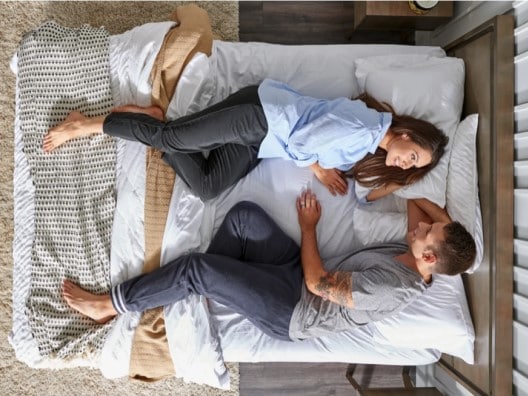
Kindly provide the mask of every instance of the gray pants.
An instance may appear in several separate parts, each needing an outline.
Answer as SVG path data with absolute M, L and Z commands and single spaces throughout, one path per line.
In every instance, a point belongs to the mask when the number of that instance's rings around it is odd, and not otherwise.
M 294 309 L 300 298 L 303 281 L 299 247 L 293 240 L 286 235 L 260 207 L 248 201 L 238 203 L 229 212 L 219 229 L 206 253 L 193 253 L 180 257 L 152 272 L 129 280 L 112 288 L 110 293 L 114 307 L 120 313 L 131 311 L 140 311 L 169 304 L 182 299 L 191 294 L 199 294 L 225 305 L 246 317 L 266 334 L 278 339 L 289 340 L 289 324 Z
M 103 129 L 106 134 L 129 140 L 138 141 L 165 152 L 164 159 L 193 191 L 203 199 L 213 198 L 251 171 L 258 163 L 257 155 L 259 147 L 267 132 L 267 123 L 257 91 L 258 86 L 251 86 L 242 89 L 221 102 L 197 113 L 165 123 L 144 114 L 134 113 L 111 113 L 104 121 Z M 207 159 L 202 153 L 206 151 L 210 151 Z

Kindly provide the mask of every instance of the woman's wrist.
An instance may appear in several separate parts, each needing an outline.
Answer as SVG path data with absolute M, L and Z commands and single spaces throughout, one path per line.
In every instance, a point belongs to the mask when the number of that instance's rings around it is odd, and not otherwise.
M 317 173 L 321 168 L 319 164 L 317 163 L 319 162 L 314 162 L 313 164 L 309 165 L 309 168 L 315 173 Z

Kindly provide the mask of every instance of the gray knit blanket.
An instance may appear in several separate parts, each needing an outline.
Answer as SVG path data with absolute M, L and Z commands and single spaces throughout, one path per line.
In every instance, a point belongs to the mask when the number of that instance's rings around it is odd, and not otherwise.
M 43 357 L 66 358 L 98 356 L 110 326 L 99 325 L 77 313 L 67 306 L 61 294 L 62 281 L 67 278 L 79 283 L 82 287 L 98 294 L 108 292 L 110 285 L 109 270 L 111 233 L 115 201 L 115 145 L 112 138 L 102 135 L 92 138 L 83 138 L 68 142 L 51 153 L 44 153 L 42 149 L 43 138 L 49 129 L 64 120 L 71 110 L 79 110 L 87 116 L 107 115 L 113 103 L 110 85 L 108 50 L 109 35 L 104 29 L 85 26 L 78 28 L 65 28 L 49 21 L 24 37 L 18 51 L 18 85 L 19 115 L 25 154 L 29 164 L 32 181 L 35 187 L 34 206 L 34 238 L 31 255 L 31 269 L 30 290 L 26 305 L 26 312 L 33 336 Z

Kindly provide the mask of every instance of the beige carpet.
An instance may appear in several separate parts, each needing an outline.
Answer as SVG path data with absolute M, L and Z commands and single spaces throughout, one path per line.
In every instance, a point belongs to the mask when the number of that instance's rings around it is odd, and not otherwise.
M 113 381 L 105 379 L 98 370 L 79 368 L 64 370 L 34 370 L 17 361 L 7 339 L 11 326 L 13 211 L 12 185 L 13 165 L 13 134 L 15 79 L 7 65 L 23 34 L 47 20 L 53 20 L 66 26 L 77 27 L 84 23 L 96 26 L 104 26 L 113 34 L 122 32 L 142 23 L 165 20 L 178 3 L 172 2 L 18 2 L 0 2 L 0 20 L 3 24 L 0 33 L 0 192 L 0 394 L 13 396 L 24 395 L 54 396 L 71 395 L 79 396 L 114 395 L 198 395 L 202 396 L 217 395 L 238 395 L 238 365 L 230 365 L 232 384 L 230 391 L 221 391 L 210 387 L 187 384 L 175 379 L 148 384 L 121 379 Z M 209 12 L 214 33 L 226 40 L 238 41 L 238 2 L 202 2 L 201 6 Z

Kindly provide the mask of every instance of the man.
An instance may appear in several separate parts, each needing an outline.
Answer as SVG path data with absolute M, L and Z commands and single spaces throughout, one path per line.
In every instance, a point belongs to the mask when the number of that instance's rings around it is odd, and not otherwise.
M 407 245 L 394 243 L 368 247 L 346 255 L 328 260 L 323 264 L 317 248 L 316 226 L 321 216 L 321 207 L 314 194 L 307 190 L 298 198 L 296 203 L 301 233 L 301 248 L 285 234 L 259 206 L 249 202 L 241 202 L 230 210 L 206 253 L 193 253 L 180 257 L 156 270 L 114 286 L 108 295 L 93 295 L 69 281 L 64 281 L 63 294 L 68 304 L 74 309 L 103 324 L 116 315 L 130 311 L 140 311 L 176 302 L 192 293 L 203 295 L 227 306 L 246 317 L 269 336 L 284 340 L 299 340 L 345 330 L 384 318 L 401 310 L 431 285 L 433 273 L 455 274 L 463 272 L 470 267 L 475 257 L 475 243 L 467 231 L 458 223 L 452 223 L 444 210 L 426 200 L 408 201 L 408 224 Z

